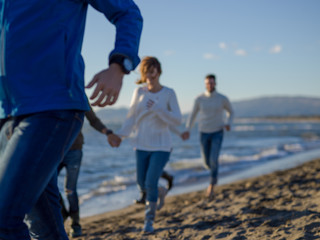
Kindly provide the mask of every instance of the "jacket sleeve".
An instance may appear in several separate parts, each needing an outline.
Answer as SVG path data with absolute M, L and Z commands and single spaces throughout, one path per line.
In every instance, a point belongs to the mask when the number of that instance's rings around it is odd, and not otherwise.
M 141 33 L 142 32 L 143 20 L 139 9 L 135 3 L 131 0 L 86 0 L 89 4 L 97 10 L 103 13 L 110 22 L 115 25 L 116 29 L 116 36 L 115 47 L 110 54 L 109 58 L 115 54 L 119 54 L 124 55 L 128 57 L 132 60 L 134 69 L 139 63 L 140 59 L 138 56 L 138 52 Z
M 175 126 L 181 124 L 182 118 L 181 112 L 179 106 L 175 92 L 172 89 L 169 94 L 170 94 L 169 101 L 168 99 L 168 104 L 167 108 L 158 108 L 157 105 L 152 109 L 162 121 L 166 122 L 168 125 L 172 125 Z
M 117 135 L 121 136 L 122 137 L 128 137 L 133 130 L 135 126 L 136 122 L 136 107 L 138 103 L 139 93 L 139 88 L 136 88 L 134 92 L 132 98 L 129 110 L 125 120 L 123 124 L 119 131 L 117 131 Z
M 90 106 L 90 111 L 87 111 L 85 114 L 85 116 L 88 120 L 91 126 L 95 129 L 100 132 L 102 132 L 102 130 L 107 128 L 96 115 Z
M 199 103 L 199 97 L 195 100 L 194 104 L 193 109 L 187 121 L 186 126 L 189 132 L 191 130 L 195 123 L 196 117 L 200 108 Z

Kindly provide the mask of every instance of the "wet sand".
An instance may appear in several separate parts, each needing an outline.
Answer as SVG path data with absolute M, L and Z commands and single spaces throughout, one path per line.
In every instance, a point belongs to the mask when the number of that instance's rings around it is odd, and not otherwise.
M 320 239 L 320 158 L 291 169 L 285 170 L 216 187 L 214 200 L 208 202 L 205 196 L 205 190 L 173 196 L 167 196 L 164 208 L 157 212 L 155 223 L 155 234 L 145 235 L 141 232 L 144 218 L 144 206 L 132 205 L 126 208 L 119 210 L 81 219 L 84 236 L 73 239 L 84 240 L 121 239 L 188 239 L 192 240 L 203 239 L 231 239 L 235 240 L 250 239 L 254 240 L 267 239 L 302 239 Z

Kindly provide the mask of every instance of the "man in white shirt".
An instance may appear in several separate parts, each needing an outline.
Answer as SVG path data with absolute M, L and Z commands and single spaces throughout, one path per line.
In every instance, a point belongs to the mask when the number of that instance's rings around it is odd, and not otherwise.
M 213 199 L 214 187 L 217 183 L 218 169 L 218 160 L 223 138 L 224 129 L 228 131 L 230 130 L 233 117 L 233 109 L 227 97 L 221 94 L 216 91 L 216 79 L 215 75 L 211 74 L 206 76 L 205 81 L 206 92 L 198 96 L 195 100 L 192 112 L 187 122 L 186 126 L 187 130 L 180 136 L 185 140 L 190 137 L 190 130 L 194 125 L 198 112 L 199 114 L 199 119 L 198 126 L 200 134 L 201 148 L 201 152 L 206 166 L 210 171 L 210 184 L 207 190 L 207 197 L 211 200 Z M 227 112 L 227 119 L 225 119 L 225 112 Z

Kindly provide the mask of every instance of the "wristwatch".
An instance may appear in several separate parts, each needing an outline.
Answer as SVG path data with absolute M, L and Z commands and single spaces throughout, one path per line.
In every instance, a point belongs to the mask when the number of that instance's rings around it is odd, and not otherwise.
M 113 134 L 113 131 L 109 129 L 107 129 L 106 133 L 107 137 L 108 135 Z
M 129 74 L 133 69 L 133 64 L 131 60 L 127 57 L 123 55 L 118 55 L 116 54 L 112 56 L 111 57 L 109 61 L 109 65 L 111 65 L 113 63 L 119 64 L 120 65 L 122 70 L 125 74 Z

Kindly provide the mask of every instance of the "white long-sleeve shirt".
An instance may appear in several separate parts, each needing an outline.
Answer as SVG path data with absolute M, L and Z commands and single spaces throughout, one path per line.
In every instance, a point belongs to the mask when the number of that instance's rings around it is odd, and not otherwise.
M 139 87 L 134 91 L 129 111 L 121 129 L 117 133 L 119 136 L 126 137 L 133 133 L 133 144 L 135 149 L 149 151 L 171 151 L 172 146 L 171 141 L 171 135 L 169 130 L 169 126 L 176 126 L 181 124 L 182 117 L 176 96 L 174 90 L 164 86 L 161 90 L 156 93 L 149 92 L 146 87 Z M 147 108 L 148 99 L 154 101 L 154 105 L 150 108 Z
M 218 131 L 222 129 L 226 124 L 231 125 L 233 119 L 234 113 L 230 102 L 227 97 L 215 91 L 211 93 L 207 91 L 206 92 L 198 96 L 195 101 L 192 112 L 187 122 L 186 127 L 189 130 L 189 132 L 194 125 L 196 118 L 197 114 L 199 114 L 199 125 L 198 123 L 199 132 L 210 133 Z M 225 119 L 225 110 L 227 113 L 227 119 Z

